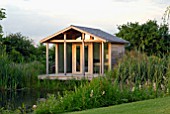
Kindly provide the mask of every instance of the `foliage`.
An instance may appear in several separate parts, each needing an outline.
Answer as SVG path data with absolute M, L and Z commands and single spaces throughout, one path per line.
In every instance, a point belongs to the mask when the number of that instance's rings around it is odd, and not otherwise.
M 77 87 L 82 84 L 86 83 L 86 80 L 79 81 L 75 80 L 62 81 L 58 80 L 52 80 L 54 81 L 48 80 L 38 80 L 38 75 L 40 74 L 44 74 L 45 68 L 43 64 L 37 61 L 35 61 L 28 63 L 15 63 L 11 61 L 11 59 L 6 53 L 3 49 L 5 48 L 0 48 L 0 90 L 5 89 L 12 89 L 31 88 L 39 89 L 52 90 L 62 90 L 60 91 L 67 90 L 73 90 L 75 86 Z M 1 45 L 0 47 L 2 47 Z
M 132 50 L 137 48 L 138 49 L 145 52 L 149 55 L 159 55 L 169 53 L 170 49 L 170 38 L 168 24 L 164 24 L 158 25 L 156 20 L 150 20 L 145 23 L 140 25 L 140 24 L 136 22 L 137 23 L 129 23 L 118 26 L 119 31 L 116 35 L 116 36 L 121 37 L 129 41 L 130 43 L 130 47 L 129 45 L 128 49 Z
M 72 91 L 76 88 L 74 87 L 80 87 L 78 86 L 83 85 L 87 83 L 89 81 L 87 80 L 80 80 L 82 81 L 78 80 L 73 80 L 75 79 L 69 80 L 51 80 L 45 79 L 47 80 L 38 80 L 37 84 L 35 88 L 41 90 L 49 90 L 64 91 Z
M 36 57 L 35 52 L 35 48 L 33 44 L 32 40 L 30 40 L 26 37 L 24 36 L 20 33 L 15 33 L 17 34 L 10 34 L 4 38 L 2 38 L 2 44 L 5 48 L 6 52 L 10 57 L 13 62 L 19 62 L 17 63 L 24 61 L 29 62 L 35 60 Z
M 6 18 L 6 15 L 4 11 L 6 9 L 0 8 L 0 20 L 4 20 L 2 19 Z M 0 24 L 0 39 L 2 36 L 2 31 L 3 33 L 2 29 L 2 26 Z
M 38 62 L 35 61 L 35 62 L 24 64 L 21 63 L 19 64 L 11 62 L 10 58 L 6 54 L 5 52 L 0 54 L 0 89 L 16 89 L 26 87 L 30 87 L 33 85 L 31 84 L 37 83 L 37 75 L 43 72 L 42 70 L 44 70 L 44 66 Z
M 166 97 L 164 98 L 160 98 L 137 102 L 124 104 L 113 106 L 101 108 L 92 109 L 83 111 L 73 112 L 67 114 L 169 114 L 170 110 L 169 106 L 170 98 L 170 97 Z
M 39 44 L 36 48 L 35 52 L 36 50 L 35 54 L 36 52 L 36 60 L 39 61 L 44 65 L 46 64 L 46 46 L 42 44 Z M 51 66 L 49 70 L 50 70 L 50 73 L 55 73 L 54 69 L 55 63 L 55 45 L 53 45 L 53 46 L 49 48 L 49 66 Z
M 133 85 L 136 83 L 140 84 L 144 84 L 147 80 L 147 83 L 151 83 L 155 82 L 156 83 L 160 86 L 162 83 L 167 81 L 170 75 L 170 71 L 169 73 L 170 67 L 170 56 L 165 56 L 161 58 L 160 58 L 156 56 L 149 56 L 149 58 L 146 54 L 142 53 L 144 54 L 135 51 L 131 51 L 131 52 L 126 54 L 122 60 L 121 61 L 120 60 L 121 64 L 118 64 L 117 69 L 119 74 L 118 79 L 121 83 L 125 83 L 134 82 L 130 84 Z
M 5 110 L 4 108 L 0 108 L 0 113 L 3 114 L 14 114 L 19 113 L 17 111 Z
M 6 10 L 4 8 L 0 8 L 0 20 L 4 19 L 5 18 L 6 18 L 5 14 L 6 15 L 4 11 Z
M 168 22 L 170 14 L 170 6 L 168 6 L 162 18 L 163 19 L 163 23 L 166 24 L 168 24 Z
M 42 44 L 38 44 L 40 45 L 37 45 L 35 52 L 36 50 L 36 56 L 37 60 L 41 62 L 41 63 L 45 65 L 46 63 L 46 46 Z
M 92 80 L 92 82 L 91 83 L 84 86 L 80 87 L 75 90 L 75 92 L 70 92 L 65 94 L 64 97 L 58 96 L 58 98 L 54 97 L 56 96 L 51 96 L 44 102 L 40 102 L 42 103 L 38 104 L 38 108 L 35 111 L 35 113 L 39 114 L 44 113 L 61 113 L 63 112 L 78 111 L 93 108 L 118 104 L 130 102 L 147 99 L 156 97 L 155 96 L 154 91 L 150 91 L 149 89 L 144 89 L 138 90 L 140 89 L 134 89 L 136 90 L 132 92 L 131 89 L 127 88 L 128 87 L 119 88 L 117 84 L 112 84 L 106 79 L 102 78 L 100 79 L 99 78 Z
M 38 114 L 43 113 L 59 113 L 66 112 L 83 110 L 93 108 L 113 105 L 118 104 L 131 102 L 148 99 L 165 96 L 165 95 L 169 94 L 169 90 L 170 88 L 169 84 L 170 71 L 169 73 L 170 65 L 170 57 L 160 58 L 153 56 L 149 57 L 144 54 L 134 52 L 130 52 L 117 66 L 113 72 L 108 72 L 105 77 L 94 78 L 91 82 L 81 86 L 77 88 L 72 92 L 66 92 L 63 97 L 59 95 L 56 97 L 53 95 L 48 98 L 45 102 L 40 102 L 37 109 L 34 112 Z
M 32 107 L 31 109 L 26 109 L 26 108 L 23 103 L 22 107 L 18 107 L 18 109 L 17 109 L 13 111 L 14 110 L 9 110 L 2 108 L 0 109 L 0 113 L 3 114 L 25 114 L 33 112 L 33 111 Z

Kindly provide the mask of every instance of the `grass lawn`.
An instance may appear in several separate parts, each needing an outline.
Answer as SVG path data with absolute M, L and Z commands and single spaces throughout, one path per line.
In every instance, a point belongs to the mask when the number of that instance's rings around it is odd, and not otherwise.
M 83 111 L 76 112 L 72 112 L 68 114 L 170 114 L 170 97 L 166 97 L 164 98 L 160 98 L 148 100 L 136 102 L 124 104 L 112 106 L 108 107 L 92 109 Z

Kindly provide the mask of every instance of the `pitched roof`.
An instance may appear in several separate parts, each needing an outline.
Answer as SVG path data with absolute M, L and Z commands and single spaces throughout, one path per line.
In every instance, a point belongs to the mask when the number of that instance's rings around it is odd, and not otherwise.
M 107 40 L 109 42 L 124 43 L 129 43 L 129 42 L 121 38 L 119 38 L 106 32 L 99 29 L 92 28 L 79 26 L 71 25 L 72 26 L 87 32 L 101 38 Z
M 110 34 L 106 32 L 99 29 L 86 27 L 71 25 L 71 26 L 54 34 L 48 37 L 41 40 L 40 42 L 42 43 L 60 34 L 70 29 L 75 29 L 79 31 L 80 32 L 84 32 L 92 35 L 96 37 L 100 38 L 109 42 L 122 43 L 126 44 L 124 43 L 129 43 L 129 42 L 123 39 Z

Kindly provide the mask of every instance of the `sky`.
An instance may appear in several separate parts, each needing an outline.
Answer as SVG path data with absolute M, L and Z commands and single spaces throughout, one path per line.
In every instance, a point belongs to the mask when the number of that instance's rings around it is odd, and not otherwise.
M 6 17 L 8 17 L 0 22 L 3 28 L 4 35 L 7 35 L 11 33 L 15 33 L 19 32 L 23 35 L 33 39 L 36 44 L 42 39 L 50 35 L 71 25 L 75 25 L 82 26 L 98 28 L 110 33 L 110 34 L 114 34 L 118 32 L 117 25 L 127 24 L 127 22 L 135 22 L 144 23 L 149 20 L 156 20 L 161 24 L 161 19 L 166 9 L 170 4 L 170 0 L 0 0 L 0 8 L 6 8 Z

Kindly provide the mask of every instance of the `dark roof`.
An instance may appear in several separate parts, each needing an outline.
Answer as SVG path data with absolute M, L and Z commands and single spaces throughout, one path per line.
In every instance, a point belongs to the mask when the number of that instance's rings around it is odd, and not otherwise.
M 89 33 L 101 38 L 107 40 L 109 42 L 124 43 L 129 43 L 129 42 L 123 39 L 110 34 L 106 32 L 99 29 L 92 28 L 79 26 L 71 25 L 72 26 L 82 30 Z

